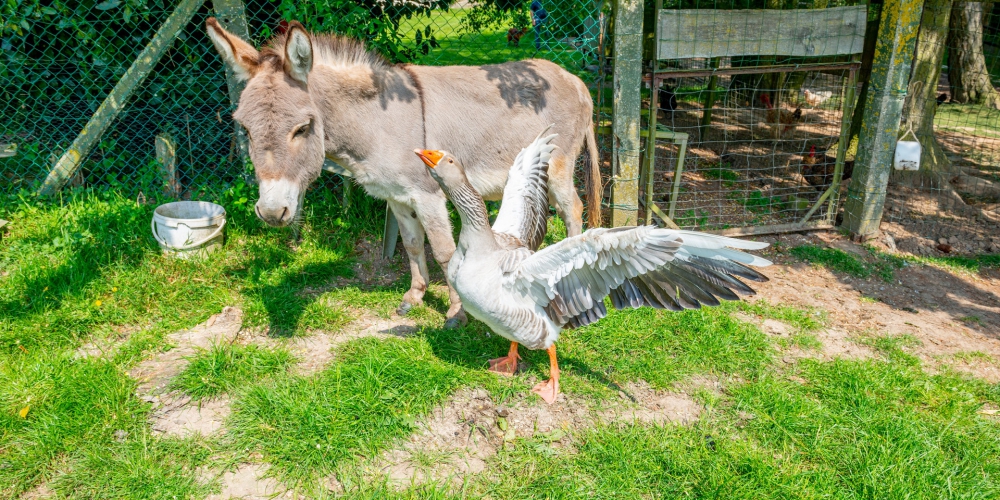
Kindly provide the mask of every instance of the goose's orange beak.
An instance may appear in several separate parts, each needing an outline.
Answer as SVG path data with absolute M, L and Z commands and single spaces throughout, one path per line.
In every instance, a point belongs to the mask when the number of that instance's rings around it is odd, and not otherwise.
M 431 168 L 435 168 L 438 163 L 444 155 L 441 151 L 433 150 L 425 150 L 415 149 L 414 152 L 427 166 Z

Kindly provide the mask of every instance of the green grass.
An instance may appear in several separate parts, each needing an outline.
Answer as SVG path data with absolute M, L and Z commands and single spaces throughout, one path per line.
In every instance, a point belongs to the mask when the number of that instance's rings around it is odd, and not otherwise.
M 508 26 L 488 28 L 478 32 L 468 32 L 463 26 L 470 10 L 461 8 L 446 10 L 433 10 L 429 16 L 415 16 L 401 21 L 398 32 L 404 40 L 414 41 L 418 30 L 422 35 L 428 25 L 440 47 L 432 49 L 425 55 L 417 59 L 414 63 L 432 65 L 485 65 L 532 58 L 544 58 L 558 63 L 568 70 L 584 78 L 593 76 L 582 70 L 586 64 L 597 64 L 596 60 L 589 57 L 569 44 L 558 41 L 568 34 L 550 33 L 545 36 L 547 43 L 538 51 L 534 44 L 534 33 L 530 28 L 522 38 L 518 47 L 508 45 L 506 38 Z
M 785 203 L 780 197 L 766 196 L 759 190 L 754 190 L 744 195 L 739 192 L 732 192 L 729 196 L 729 198 L 737 201 L 743 205 L 745 209 L 756 214 L 769 214 L 776 210 L 779 211 L 783 209 Z
M 896 271 L 908 265 L 931 265 L 955 273 L 979 273 L 982 269 L 1000 267 L 1000 255 L 992 254 L 969 256 L 920 257 L 889 254 L 868 246 L 868 258 L 862 257 L 839 249 L 812 245 L 800 245 L 790 249 L 789 253 L 798 259 L 858 278 L 878 277 L 884 281 L 891 282 L 894 278 Z
M 427 343 L 415 340 L 382 340 L 364 339 L 347 344 L 340 352 L 343 359 L 315 377 L 286 379 L 274 384 L 261 384 L 247 391 L 234 408 L 233 431 L 237 446 L 260 451 L 286 480 L 294 483 L 328 474 L 344 461 L 360 457 L 373 457 L 397 439 L 410 433 L 417 418 L 425 414 L 463 384 L 460 371 L 436 358 Z
M 948 375 L 929 376 L 916 367 L 875 360 L 865 361 L 803 362 L 796 373 L 802 384 L 769 374 L 733 387 L 724 404 L 714 407 L 691 427 L 663 426 L 598 427 L 577 432 L 570 445 L 557 448 L 532 440 L 522 440 L 501 454 L 486 475 L 499 480 L 475 483 L 473 492 L 501 498 L 791 498 L 995 498 L 1000 492 L 995 476 L 1000 472 L 1000 426 L 975 414 L 985 401 L 997 401 L 994 387 Z
M 317 480 L 334 472 L 348 487 L 348 497 L 632 498 L 643 497 L 787 498 L 792 497 L 897 498 L 909 477 L 911 498 L 938 498 L 946 495 L 996 497 L 998 423 L 975 413 L 983 403 L 998 404 L 997 387 L 946 373 L 928 375 L 912 353 L 913 338 L 866 335 L 856 339 L 881 353 L 877 360 L 781 363 L 775 359 L 787 342 L 810 350 L 820 347 L 814 333 L 826 325 L 826 313 L 758 300 L 678 313 L 651 310 L 615 311 L 595 326 L 563 332 L 558 347 L 564 393 L 597 408 L 620 399 L 630 383 L 644 382 L 658 389 L 677 390 L 694 376 L 727 381 L 720 391 L 696 390 L 693 397 L 707 408 L 697 423 L 687 426 L 637 425 L 563 429 L 564 434 L 514 440 L 457 492 L 442 484 L 395 490 L 365 472 L 365 465 L 417 431 L 417 423 L 463 387 L 485 389 L 497 403 L 517 412 L 540 401 L 526 396 L 535 380 L 548 376 L 546 353 L 521 350 L 529 370 L 507 379 L 486 372 L 487 360 L 506 353 L 509 343 L 475 320 L 459 332 L 440 329 L 448 297 L 439 284 L 428 290 L 427 305 L 414 311 L 419 329 L 403 339 L 359 339 L 336 346 L 334 361 L 317 374 L 296 375 L 282 337 L 308 334 L 315 328 L 334 332 L 361 314 L 389 318 L 406 288 L 406 276 L 386 287 L 341 283 L 352 274 L 355 242 L 381 230 L 384 205 L 363 199 L 346 213 L 322 190 L 312 190 L 306 202 L 306 221 L 298 233 L 268 230 L 224 193 L 217 197 L 231 210 L 227 244 L 209 260 L 178 262 L 161 256 L 147 232 L 152 208 L 110 193 L 78 191 L 51 203 L 12 199 L 0 207 L 0 217 L 12 221 L 11 234 L 0 243 L 0 436 L 0 498 L 15 498 L 41 484 L 67 498 L 201 498 L 215 487 L 207 478 L 231 464 L 259 460 L 301 492 L 319 495 Z M 276 348 L 221 344 L 194 355 L 173 386 L 199 399 L 226 393 L 234 406 L 223 435 L 180 439 L 154 435 L 148 425 L 150 406 L 136 396 L 136 382 L 127 373 L 142 358 L 166 348 L 165 334 L 196 325 L 229 304 L 243 308 L 245 327 L 267 332 Z M 818 263 L 877 275 L 876 254 L 863 258 L 809 250 Z M 771 339 L 736 313 L 783 321 L 795 331 L 790 339 Z M 94 339 L 120 343 L 108 358 L 80 358 L 75 350 Z M 959 273 L 995 264 L 986 257 L 933 261 Z M 562 239 L 566 227 L 552 216 L 546 245 Z
M 253 345 L 215 345 L 210 349 L 202 352 L 190 359 L 190 363 L 174 382 L 174 388 L 181 390 L 196 398 L 209 397 L 236 390 L 261 378 L 286 371 L 295 360 L 286 349 L 268 349 Z
M 1000 111 L 990 107 L 974 104 L 947 103 L 938 107 L 934 119 L 935 129 L 967 135 L 990 138 L 1000 138 Z

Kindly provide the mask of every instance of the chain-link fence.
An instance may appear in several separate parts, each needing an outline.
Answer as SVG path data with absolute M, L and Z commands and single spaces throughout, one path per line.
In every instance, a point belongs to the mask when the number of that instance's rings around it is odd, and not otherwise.
M 180 2 L 172 0 L 87 0 L 80 2 L 17 0 L 3 6 L 0 80 L 0 192 L 35 190 Z M 337 32 L 359 38 L 394 62 L 441 65 L 452 64 L 487 64 L 534 57 L 551 59 L 591 83 L 596 79 L 602 21 L 601 6 L 588 0 L 486 1 L 474 3 L 360 2 L 308 2 L 247 0 L 243 6 L 252 43 L 260 47 L 290 19 L 302 20 L 311 30 Z M 224 67 L 205 31 L 205 20 L 215 12 L 211 1 L 201 4 L 190 22 L 186 23 L 127 102 L 117 103 L 121 110 L 73 175 L 70 185 L 105 186 L 133 194 L 166 189 L 182 198 L 197 197 L 200 189 L 223 187 L 237 179 L 253 180 L 237 149 Z M 169 145 L 157 155 L 157 137 Z M 165 171 L 164 156 L 177 165 Z
M 900 249 L 919 255 L 969 254 L 1000 251 L 1000 98 L 995 86 L 1000 79 L 1000 18 L 993 3 L 928 0 L 925 6 L 901 129 L 906 134 L 911 129 L 923 147 L 920 170 L 915 172 L 894 171 L 890 181 L 882 229 Z
M 648 54 L 659 63 L 642 71 L 661 73 L 656 85 L 644 90 L 646 111 L 656 88 L 658 123 L 655 160 L 641 181 L 642 197 L 661 207 L 682 227 L 723 230 L 804 222 L 838 224 L 843 187 L 852 179 L 854 146 L 845 147 L 842 132 L 860 113 L 846 113 L 853 108 L 851 67 L 803 68 L 807 64 L 856 62 L 854 57 L 680 57 L 665 61 Z M 992 84 L 1000 71 L 1000 20 L 992 3 L 927 0 L 903 122 L 925 145 L 920 173 L 893 172 L 883 227 L 901 247 L 916 253 L 998 251 L 1000 127 L 1000 101 Z M 36 189 L 176 6 L 175 0 L 90 0 L 70 3 L 18 0 L 3 6 L 0 84 L 0 193 Z M 611 117 L 610 60 L 603 58 L 601 48 L 610 45 L 610 5 L 583 0 L 481 0 L 452 3 L 309 2 L 249 0 L 243 5 L 252 44 L 260 46 L 289 19 L 304 20 L 310 29 L 351 34 L 394 61 L 424 64 L 483 64 L 535 57 L 551 59 L 586 80 L 593 91 L 604 170 L 608 171 Z M 224 68 L 205 32 L 204 22 L 215 10 L 208 1 L 198 8 L 132 95 L 72 178 L 72 185 L 111 187 L 132 194 L 176 187 L 180 197 L 197 197 L 200 189 L 225 187 L 238 179 L 253 180 L 237 149 Z M 646 23 L 650 27 L 657 8 L 715 10 L 794 6 L 752 1 L 682 1 L 659 6 L 650 0 Z M 156 152 L 157 136 L 171 143 L 176 172 L 166 172 Z M 740 74 L 732 69 L 785 64 L 781 71 Z M 711 33 L 693 31 L 683 39 L 717 42 Z M 878 9 L 871 6 L 867 39 L 871 42 Z M 844 154 L 839 172 L 844 182 L 836 183 L 838 151 Z M 826 2 L 823 7 L 838 8 L 844 3 Z M 761 43 L 770 35 L 753 33 Z

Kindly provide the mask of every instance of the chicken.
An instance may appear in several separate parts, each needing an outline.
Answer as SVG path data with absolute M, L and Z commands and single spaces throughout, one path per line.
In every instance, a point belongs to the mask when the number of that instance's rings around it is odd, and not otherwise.
M 673 89 L 668 86 L 667 87 L 659 89 L 658 102 L 659 100 L 659 109 L 667 111 L 674 111 L 677 107 L 677 100 Z
M 807 183 L 814 187 L 820 191 L 824 191 L 832 184 L 836 161 L 835 158 L 825 154 L 821 156 L 817 156 L 815 146 L 811 146 L 808 155 L 804 156 L 801 165 L 801 172 Z M 842 181 L 850 179 L 852 177 L 854 161 L 845 161 L 843 166 Z
M 659 88 L 658 93 L 658 100 L 657 119 L 671 119 L 672 121 L 673 113 L 677 107 L 677 100 L 672 88 L 668 86 Z
M 755 134 L 765 136 L 774 139 L 779 139 L 788 134 L 793 133 L 802 116 L 802 112 L 800 108 L 796 108 L 793 112 L 783 109 L 775 109 L 769 97 L 766 93 L 760 94 L 760 100 L 766 109 L 765 122 L 765 134 Z
M 519 42 L 522 37 L 526 32 L 527 28 L 521 27 L 523 28 L 511 28 L 508 30 L 506 35 L 507 43 L 510 46 L 519 47 Z
M 946 93 L 942 93 L 938 95 L 936 99 L 937 105 L 941 105 L 941 104 L 945 103 L 948 98 L 948 94 Z
M 817 107 L 832 97 L 832 91 L 823 91 L 813 92 L 807 89 L 806 88 L 803 92 L 806 103 L 812 107 Z

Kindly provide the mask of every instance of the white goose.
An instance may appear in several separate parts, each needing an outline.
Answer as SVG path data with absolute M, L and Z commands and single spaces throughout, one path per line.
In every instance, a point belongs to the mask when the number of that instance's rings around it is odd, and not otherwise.
M 467 312 L 512 342 L 508 356 L 490 360 L 490 371 L 509 375 L 517 371 L 518 343 L 530 349 L 546 349 L 549 353 L 551 378 L 532 389 L 550 404 L 559 392 L 559 372 L 554 344 L 564 327 L 580 327 L 597 321 L 607 314 L 603 299 L 608 296 L 616 309 L 648 306 L 673 310 L 719 305 L 719 299 L 739 300 L 737 293 L 753 295 L 755 291 L 737 278 L 762 282 L 768 279 L 746 265 L 762 267 L 772 263 L 759 257 L 731 249 L 758 250 L 767 247 L 767 243 L 744 241 L 720 236 L 646 226 L 592 229 L 535 252 L 545 234 L 548 209 L 546 186 L 548 162 L 554 146 L 549 143 L 556 135 L 540 136 L 517 156 L 506 183 L 499 213 L 491 229 L 483 197 L 469 184 L 460 162 L 445 151 L 414 150 L 459 211 L 462 224 L 458 247 L 446 271 Z

